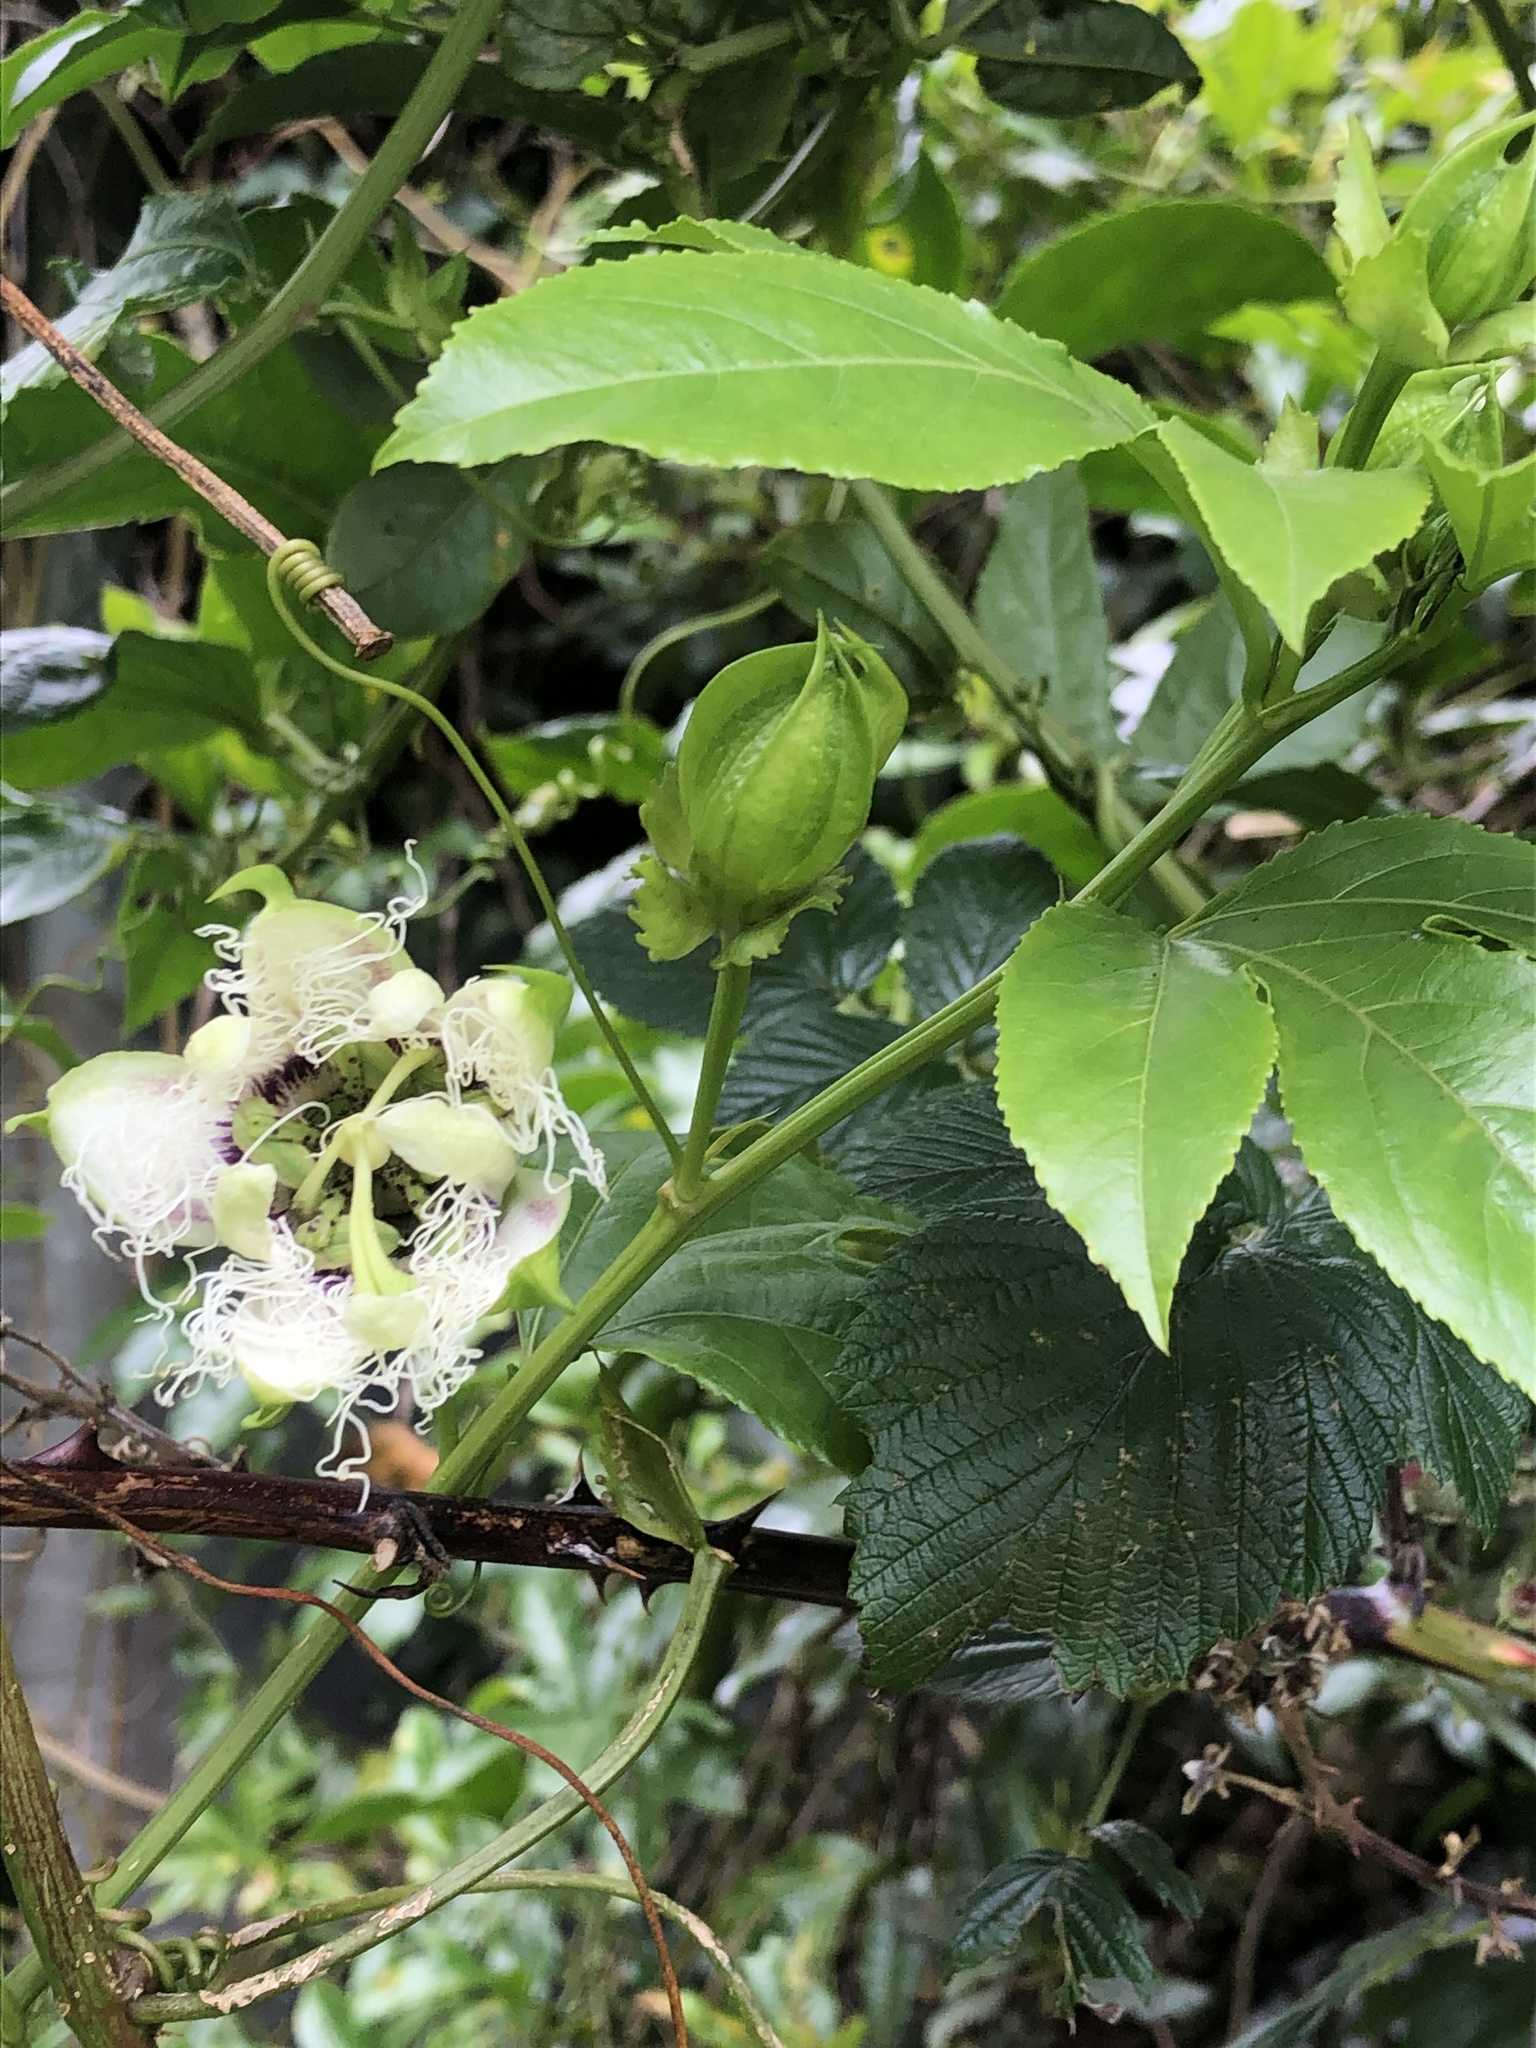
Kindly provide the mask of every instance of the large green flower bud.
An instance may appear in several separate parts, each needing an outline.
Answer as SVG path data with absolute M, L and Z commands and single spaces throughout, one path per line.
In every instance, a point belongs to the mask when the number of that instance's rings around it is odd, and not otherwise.
M 1450 328 L 1478 319 L 1511 305 L 1536 275 L 1536 114 L 1527 114 L 1477 137 L 1446 159 L 1409 200 L 1396 224 L 1394 239 L 1426 236 L 1428 288 L 1435 308 Z
M 730 664 L 709 682 L 694 705 L 674 767 L 643 816 L 654 845 L 666 864 L 685 879 L 698 910 L 695 944 L 710 928 L 729 937 L 771 924 L 796 910 L 850 849 L 868 818 L 876 776 L 902 733 L 908 704 L 902 686 L 877 653 L 854 634 L 822 624 L 815 643 L 766 649 Z

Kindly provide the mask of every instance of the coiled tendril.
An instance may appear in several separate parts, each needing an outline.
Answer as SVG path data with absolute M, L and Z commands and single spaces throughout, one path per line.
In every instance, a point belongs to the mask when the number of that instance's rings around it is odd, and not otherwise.
M 326 590 L 342 586 L 344 580 L 340 573 L 328 565 L 315 542 L 304 537 L 285 540 L 270 556 L 269 573 L 286 583 L 303 604 L 312 604 Z

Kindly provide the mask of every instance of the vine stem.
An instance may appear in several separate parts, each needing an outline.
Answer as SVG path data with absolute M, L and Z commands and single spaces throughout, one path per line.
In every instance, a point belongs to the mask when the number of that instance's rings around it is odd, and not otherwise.
M 734 1044 L 741 1024 L 750 983 L 750 966 L 727 963 L 718 970 L 693 1112 L 682 1159 L 673 1182 L 676 1203 L 686 1207 L 696 1199 L 702 1185 L 706 1155 L 713 1133 L 714 1119 Z
M 1119 1741 L 1085 1816 L 1083 1824 L 1085 1830 L 1090 1831 L 1104 1820 L 1143 1732 L 1149 1709 L 1147 1701 L 1137 1700 L 1130 1705 Z
M 71 379 L 148 452 L 178 476 L 233 527 L 270 557 L 287 544 L 284 534 L 239 492 L 159 429 L 51 324 L 20 288 L 9 279 L 0 276 L 0 302 L 17 323 L 53 356 Z M 394 638 L 375 624 L 339 583 L 321 592 L 318 600 L 351 644 L 359 659 L 371 660 L 389 651 Z
M 500 12 L 500 0 L 461 0 L 428 66 L 366 172 L 309 253 L 257 317 L 180 382 L 154 409 L 153 424 L 166 429 L 233 385 L 310 319 L 337 283 L 452 108 L 463 84 Z M 67 460 L 0 490 L 0 510 L 11 533 L 22 533 L 23 521 L 67 490 L 88 480 L 129 452 L 128 436 L 112 434 Z
M 411 1898 L 416 1888 L 405 1883 L 339 1900 L 326 1901 L 240 1931 L 229 1944 L 232 1954 L 358 1915 L 380 1911 Z M 750 1986 L 709 1924 L 672 1897 L 653 1890 L 651 1896 L 661 1915 L 689 1933 L 720 1970 L 764 2048 L 785 2048 L 753 1994 Z M 626 1904 L 640 1904 L 632 1885 L 615 1873 L 565 1868 L 500 1872 L 468 1888 L 476 1896 L 550 1890 L 596 1894 Z M 158 2025 L 205 2019 L 208 2010 L 197 1993 L 187 1992 L 148 1996 L 135 2001 L 131 2009 L 137 2021 Z
M 319 1946 L 288 1964 L 238 1981 L 224 1989 L 195 1993 L 202 2017 L 235 2012 L 277 1994 L 293 1990 L 396 1935 L 491 1876 L 584 1810 L 585 1801 L 566 1785 L 526 1817 L 424 1885 L 408 1889 L 407 1895 L 368 1915 L 361 1925 Z M 705 1546 L 696 1555 L 683 1612 L 664 1659 L 647 1694 L 619 1735 L 582 1775 L 587 1789 L 596 1796 L 626 1772 L 650 1744 L 677 1702 L 702 1643 L 718 1593 L 731 1569 L 731 1559 Z
M 313 542 L 288 541 L 269 558 L 267 579 L 269 597 L 289 633 L 316 662 L 355 686 L 379 691 L 409 705 L 436 727 L 470 774 L 523 864 L 572 976 L 637 1099 L 676 1164 L 681 1163 L 682 1151 L 577 955 L 555 899 L 528 842 L 496 786 L 454 724 L 436 703 L 403 684 L 355 671 L 323 650 L 298 622 L 285 601 L 284 584 L 296 568 L 313 570 L 321 565 Z
M 3 1851 L 5 1870 L 61 2016 L 82 2048 L 143 2048 L 143 2035 L 128 2013 L 121 1988 L 113 1976 L 117 1945 L 102 1923 L 70 1849 L 38 1745 L 4 1626 L 0 1621 L 0 1733 L 4 1750 Z M 12 1998 L 0 2010 L 6 2047 L 26 2042 L 25 2024 L 18 2027 L 22 2002 Z

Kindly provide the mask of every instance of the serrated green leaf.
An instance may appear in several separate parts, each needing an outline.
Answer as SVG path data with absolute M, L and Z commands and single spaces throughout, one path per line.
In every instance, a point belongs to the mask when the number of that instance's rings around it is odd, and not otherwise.
M 1265 989 L 1278 1027 L 1281 1094 L 1305 1157 L 1355 1236 L 1407 1292 L 1516 1383 L 1536 1392 L 1533 1313 L 1536 1304 L 1536 1076 L 1528 1053 L 1536 997 L 1536 850 L 1510 837 L 1445 820 L 1403 816 L 1327 828 L 1218 898 L 1183 930 L 1245 964 Z M 1493 951 L 1456 935 L 1465 931 L 1523 951 Z
M 1150 1829 L 1128 1818 L 1102 1822 L 1091 1830 L 1093 1839 L 1116 1854 L 1164 1905 L 1170 1906 L 1191 1924 L 1199 1918 L 1204 1906 L 1204 1897 L 1199 1887 L 1177 1867 L 1168 1845 Z
M 1034 1917 L 1045 1912 L 1052 1922 L 1066 1987 L 1066 2003 L 1074 2002 L 1086 1977 L 1122 1977 L 1143 1995 L 1151 1990 L 1156 1974 L 1143 1941 L 1136 1915 L 1113 1881 L 1097 1864 L 1053 1850 L 1037 1848 L 995 1868 L 962 1903 L 950 1956 L 961 1967 L 1007 1954 L 1017 1946 Z
M 1021 1631 L 1052 1633 L 1065 1684 L 1129 1689 L 1179 1683 L 1190 1659 L 1223 1634 L 1242 1635 L 1287 1595 L 1305 1597 L 1338 1579 L 1368 1535 L 1385 1464 L 1422 1452 L 1480 1513 L 1496 1512 L 1524 1423 L 1525 1402 L 1364 1258 L 1318 1194 L 1287 1214 L 1268 1161 L 1248 1148 L 1199 1229 L 1174 1302 L 1170 1356 L 1160 1353 L 994 1125 L 990 1143 L 970 1110 L 944 1208 L 876 1270 L 836 1368 L 835 1386 L 870 1435 L 874 1458 L 846 1496 L 857 1546 L 852 1583 L 876 1684 L 918 1683 L 963 1639 L 1005 1614 Z M 930 1118 L 931 1177 L 951 1133 Z M 954 1185 L 971 1176 L 974 1205 Z
M 108 635 L 78 628 L 52 626 L 0 631 L 0 716 L 6 736 L 72 716 L 102 693 L 110 680 L 107 664 L 113 642 Z
M 1246 304 L 1328 300 L 1334 296 L 1334 279 L 1310 242 L 1288 223 L 1228 200 L 1190 199 L 1155 202 L 1120 213 L 1094 216 L 1023 257 L 1008 277 L 995 310 L 1038 335 L 1059 339 L 1078 357 L 1089 362 L 1131 341 L 1187 344 L 1198 339 L 1214 321 Z
M 1329 2013 L 1342 2010 L 1370 1986 L 1390 1980 L 1421 1957 L 1453 1942 L 1465 1942 L 1467 1935 L 1454 1929 L 1452 1910 L 1443 1907 L 1382 1934 L 1350 1946 L 1334 1969 L 1300 1999 L 1277 2013 L 1253 2022 L 1231 2041 L 1230 2048 L 1302 2048 L 1314 2039 L 1320 2024 Z
M 1480 590 L 1502 577 L 1528 567 L 1536 553 L 1536 452 L 1504 468 L 1482 469 L 1435 442 L 1429 442 L 1423 453 L 1465 558 L 1465 580 L 1470 590 Z
M 779 953 L 754 972 L 744 1016 L 748 1032 L 761 1027 L 778 1011 L 801 1006 L 807 996 L 819 998 L 829 1008 L 868 989 L 884 968 L 902 932 L 902 909 L 888 874 L 862 847 L 853 847 L 844 862 L 848 883 L 834 910 L 809 912 L 795 920 Z
M 0 842 L 4 842 L 0 866 L 0 926 L 43 914 L 79 896 L 120 858 L 129 843 L 128 823 L 120 812 L 105 806 L 16 799 L 0 796 Z
M 1356 264 L 1380 250 L 1390 236 L 1390 227 L 1381 198 L 1370 139 L 1358 116 L 1352 115 L 1348 121 L 1346 145 L 1338 169 L 1333 210 L 1333 228 L 1351 261 Z
M 1064 117 L 1138 106 L 1169 84 L 1191 91 L 1199 84 L 1200 73 L 1177 39 L 1160 21 L 1122 0 L 1078 0 L 1061 11 L 1043 12 L 1030 0 L 1004 0 L 1001 6 L 988 8 L 975 31 L 961 31 L 961 45 L 977 53 L 977 74 L 984 89 L 1002 104 L 1020 113 Z
M 979 579 L 975 602 L 976 620 L 998 651 L 1025 682 L 1043 693 L 1047 707 L 1101 757 L 1117 752 L 1118 742 L 1110 698 L 1109 634 L 1092 551 L 1085 494 L 1074 465 L 1016 485 L 1005 504 L 996 539 Z
M 1164 937 L 1095 904 L 1063 904 L 1047 912 L 1025 935 L 1008 966 L 998 1004 L 998 1098 L 1014 1141 L 1024 1149 L 1054 1207 L 1080 1232 L 1093 1259 L 1113 1275 L 1156 1344 L 1168 1348 L 1170 1303 L 1191 1233 L 1233 1160 L 1263 1092 L 1274 1059 L 1275 1033 L 1269 1013 L 1245 974 L 1205 944 Z
M 1158 428 L 1159 437 L 1172 456 L 1217 549 L 1236 574 L 1269 610 L 1289 646 L 1302 650 L 1310 608 L 1339 577 L 1364 565 L 1414 532 L 1429 497 L 1422 480 L 1400 472 L 1367 474 L 1330 468 L 1302 475 L 1277 474 L 1242 462 L 1178 420 L 1168 420 Z
M 868 1454 L 861 1433 L 831 1392 L 825 1378 L 869 1270 L 837 1254 L 834 1240 L 852 1223 L 887 1220 L 889 1211 L 861 1197 L 835 1174 L 796 1160 L 708 1221 L 655 1277 L 643 1285 L 596 1340 L 603 1350 L 635 1349 L 689 1374 L 757 1416 L 766 1426 L 842 1470 L 858 1470 Z M 625 1154 L 605 1133 L 610 1172 L 610 1199 L 578 1209 L 568 1235 L 561 1277 L 574 1299 L 617 1254 L 650 1214 L 671 1164 L 658 1142 L 647 1141 Z
M 970 989 L 1007 959 L 1024 933 L 1060 899 L 1058 877 L 1045 858 L 1015 839 L 1002 835 L 945 847 L 918 875 L 904 933 L 903 972 L 916 1015 L 925 1019 Z
M 1012 481 L 1131 437 L 1152 423 L 1135 395 L 977 307 L 828 258 L 788 251 L 710 255 L 672 252 L 566 272 L 513 299 L 479 309 L 458 328 L 399 422 L 379 459 L 481 464 L 578 440 L 601 439 L 670 460 L 727 467 L 759 463 L 922 488 L 958 489 Z

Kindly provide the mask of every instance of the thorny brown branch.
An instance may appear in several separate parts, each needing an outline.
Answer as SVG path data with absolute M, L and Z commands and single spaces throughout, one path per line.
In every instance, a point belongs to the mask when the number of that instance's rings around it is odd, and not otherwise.
M 624 1863 L 657 1949 L 677 2048 L 687 2048 L 687 2030 L 679 1987 L 661 1917 L 636 1855 L 609 1810 L 572 1767 L 536 1740 L 446 1699 L 405 1674 L 348 1614 L 319 1595 L 294 1588 L 254 1586 L 226 1580 L 164 1544 L 114 1508 L 97 1501 L 96 1512 L 159 1565 L 179 1571 L 200 1583 L 225 1594 L 317 1608 L 346 1630 L 359 1647 L 393 1681 L 422 1702 L 510 1744 L 549 1767 L 575 1792 L 610 1836 Z M 68 1492 L 33 1469 L 30 1483 L 42 1494 Z

